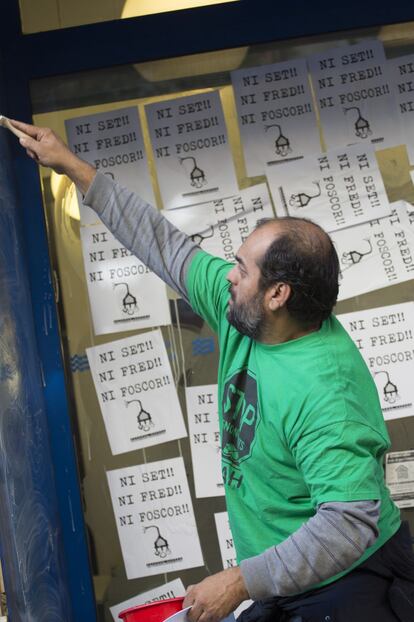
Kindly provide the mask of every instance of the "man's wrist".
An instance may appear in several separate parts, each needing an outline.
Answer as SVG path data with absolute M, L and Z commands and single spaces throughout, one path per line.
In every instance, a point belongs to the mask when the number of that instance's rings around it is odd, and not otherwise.
M 227 570 L 234 575 L 235 586 L 235 590 L 236 589 L 241 602 L 249 598 L 250 598 L 246 585 L 243 575 L 239 566 L 236 566 Z
M 65 166 L 65 173 L 75 184 L 82 194 L 85 195 L 91 184 L 97 172 L 95 168 L 91 165 L 73 154 L 72 154 Z

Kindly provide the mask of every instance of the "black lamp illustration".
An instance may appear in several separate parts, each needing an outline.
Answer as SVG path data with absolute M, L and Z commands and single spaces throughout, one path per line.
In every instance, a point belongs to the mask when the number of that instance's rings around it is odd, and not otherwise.
M 125 401 L 127 407 L 134 402 L 138 403 L 140 409 L 137 418 L 138 428 L 143 431 L 148 432 L 150 428 L 154 426 L 151 415 L 144 409 L 140 400 L 134 399 L 135 400 Z
M 275 153 L 281 157 L 286 157 L 292 150 L 290 146 L 290 142 L 288 138 L 282 134 L 281 126 L 277 124 L 273 124 L 269 125 L 265 125 L 265 131 L 271 128 L 278 128 L 279 134 L 275 141 Z
M 310 202 L 313 199 L 321 196 L 321 188 L 319 182 L 311 182 L 318 188 L 318 192 L 313 195 L 308 195 L 307 193 L 301 192 L 297 194 L 292 194 L 289 200 L 289 204 L 291 207 L 300 208 L 306 207 Z
M 155 554 L 157 557 L 164 558 L 171 553 L 170 549 L 168 545 L 168 541 L 163 537 L 161 535 L 158 526 L 154 525 L 149 525 L 151 526 L 144 527 L 144 533 L 149 529 L 156 529 L 158 535 L 154 543 Z
M 358 116 L 354 124 L 355 134 L 358 137 L 364 139 L 371 135 L 372 135 L 372 131 L 370 127 L 369 123 L 366 119 L 361 116 L 360 109 L 357 107 L 344 108 L 345 115 L 349 110 L 357 110 Z
M 191 240 L 196 244 L 201 246 L 202 242 L 205 240 L 214 236 L 214 229 L 212 225 L 211 224 L 208 228 L 209 232 L 208 234 L 203 232 L 196 233 L 190 236 Z
M 361 261 L 364 256 L 371 254 L 373 250 L 371 242 L 369 238 L 368 239 L 364 239 L 364 241 L 368 242 L 369 246 L 369 250 L 362 252 L 355 250 L 349 251 L 342 254 L 341 262 L 348 266 L 352 266 L 357 264 Z
M 395 403 L 400 397 L 398 393 L 398 389 L 396 385 L 390 381 L 389 375 L 387 371 L 383 370 L 374 373 L 374 375 L 385 374 L 387 378 L 387 381 L 383 388 L 384 400 L 391 404 Z
M 191 185 L 196 188 L 202 188 L 207 182 L 204 171 L 197 166 L 196 159 L 192 156 L 188 156 L 186 157 L 180 158 L 180 162 L 182 165 L 185 160 L 191 160 L 193 164 L 193 168 L 190 172 L 190 177 Z
M 122 311 L 128 315 L 133 315 L 134 312 L 138 310 L 137 300 L 135 296 L 130 293 L 128 284 L 124 282 L 114 283 L 113 286 L 115 288 L 120 285 L 126 286 L 126 293 L 122 300 Z

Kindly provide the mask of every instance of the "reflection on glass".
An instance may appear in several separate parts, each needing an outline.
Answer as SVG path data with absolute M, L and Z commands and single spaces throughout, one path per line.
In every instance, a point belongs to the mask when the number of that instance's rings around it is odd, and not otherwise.
M 122 18 L 128 18 L 140 16 L 184 9 L 194 8 L 208 5 L 212 5 L 238 1 L 239 0 L 126 0 L 122 13 Z

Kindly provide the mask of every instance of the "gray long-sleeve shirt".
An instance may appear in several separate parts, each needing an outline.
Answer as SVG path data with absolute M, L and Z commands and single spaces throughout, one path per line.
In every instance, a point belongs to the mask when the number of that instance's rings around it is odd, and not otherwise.
M 380 501 L 369 500 L 354 502 L 333 502 L 321 504 L 316 510 L 316 514 L 283 542 L 254 557 L 242 561 L 240 566 L 250 598 L 257 599 L 273 596 L 285 596 L 304 591 L 350 567 L 360 558 L 365 549 L 374 543 L 378 535 L 377 525 L 380 512 Z M 94 209 L 104 223 L 118 240 L 187 301 L 186 275 L 193 257 L 200 249 L 189 237 L 175 227 L 156 209 L 128 190 L 121 187 L 104 175 L 98 172 L 84 199 L 84 204 Z

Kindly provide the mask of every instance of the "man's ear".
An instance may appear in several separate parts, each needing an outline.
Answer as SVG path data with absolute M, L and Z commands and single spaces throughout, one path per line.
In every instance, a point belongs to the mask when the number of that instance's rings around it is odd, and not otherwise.
M 278 282 L 271 286 L 267 291 L 265 296 L 265 300 L 270 311 L 275 311 L 285 306 L 292 292 L 291 287 L 289 284 L 282 282 Z

